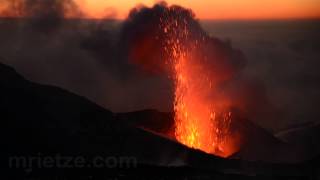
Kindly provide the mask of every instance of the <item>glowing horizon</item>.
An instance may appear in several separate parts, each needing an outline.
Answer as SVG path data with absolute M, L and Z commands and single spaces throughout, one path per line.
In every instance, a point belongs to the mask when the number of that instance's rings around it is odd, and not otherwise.
M 235 0 L 191 0 L 167 0 L 168 5 L 178 5 L 192 10 L 198 19 L 227 20 L 253 20 L 276 19 L 320 19 L 320 3 L 315 0 Z M 125 19 L 128 15 L 131 9 L 137 6 L 142 5 L 150 7 L 160 0 L 119 0 L 115 1 L 107 0 L 73 0 L 84 14 L 86 18 L 96 18 L 100 19 L 102 18 Z M 7 8 L 8 2 L 6 1 L 0 1 L 0 12 Z M 16 2 L 22 1 L 26 1 L 24 0 L 19 0 Z
M 250 20 L 269 19 L 320 19 L 320 3 L 315 0 L 280 0 L 282 1 L 274 0 L 240 0 L 236 1 L 228 0 L 204 0 L 200 1 L 194 0 L 167 0 L 166 2 L 170 5 L 174 4 L 182 6 L 193 10 L 197 18 L 202 19 L 230 20 L 235 19 L 246 19 Z M 97 0 L 77 0 L 80 7 L 82 9 L 86 12 L 89 17 L 96 18 L 110 17 L 120 19 L 125 19 L 132 8 L 142 4 L 149 7 L 155 4 L 156 0 L 119 0 L 115 1 Z

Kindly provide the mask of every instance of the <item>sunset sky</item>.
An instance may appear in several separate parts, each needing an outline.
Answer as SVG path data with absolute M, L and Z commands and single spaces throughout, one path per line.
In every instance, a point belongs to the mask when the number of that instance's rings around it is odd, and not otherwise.
M 202 19 L 228 19 L 226 20 L 247 19 L 289 19 L 320 19 L 320 0 L 165 0 L 170 5 L 176 4 L 193 10 L 197 18 Z M 72 0 L 77 3 L 81 10 L 90 18 L 99 18 L 110 17 L 120 19 L 126 18 L 130 9 L 142 4 L 150 7 L 160 0 Z M 27 0 L 0 0 L 0 12 L 10 6 L 7 5 L 14 2 L 24 2 Z
M 320 0 L 167 0 L 168 5 L 177 4 L 192 9 L 198 18 L 203 19 L 277 19 L 300 18 L 320 18 Z M 151 6 L 158 1 L 152 0 L 77 0 L 81 7 L 89 16 L 94 17 L 112 16 L 122 19 L 126 17 L 131 8 L 139 4 L 143 4 L 147 6 Z

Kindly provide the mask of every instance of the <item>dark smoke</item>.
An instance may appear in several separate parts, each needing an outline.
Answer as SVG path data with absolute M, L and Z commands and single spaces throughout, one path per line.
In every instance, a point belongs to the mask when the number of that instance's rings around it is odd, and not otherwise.
M 165 60 L 170 56 L 166 50 L 166 39 L 168 35 L 163 30 L 161 26 L 163 20 L 167 24 L 180 24 L 183 22 L 188 31 L 188 38 L 182 37 L 178 40 L 185 44 L 195 45 L 189 42 L 199 42 L 196 49 L 196 57 L 199 61 L 203 61 L 208 66 L 212 72 L 212 76 L 216 79 L 219 98 L 224 98 L 232 103 L 230 108 L 236 109 L 241 115 L 251 119 L 257 119 L 262 117 L 271 123 L 270 119 L 274 120 L 280 117 L 279 113 L 269 101 L 263 84 L 257 80 L 245 78 L 242 74 L 242 70 L 246 67 L 246 60 L 244 54 L 239 50 L 233 48 L 230 42 L 225 42 L 210 36 L 203 30 L 199 22 L 195 17 L 192 11 L 179 6 L 169 6 L 164 3 L 158 3 L 151 8 L 145 7 L 139 7 L 132 9 L 127 19 L 123 24 L 120 36 L 120 50 L 124 48 L 123 57 L 131 63 L 135 64 L 139 68 L 151 73 L 160 73 L 164 71 L 166 65 Z M 176 37 L 183 33 L 184 29 L 182 27 L 181 30 L 175 29 Z
M 199 56 L 205 56 L 213 70 L 225 75 L 219 84 L 221 91 L 234 102 L 234 106 L 246 116 L 260 122 L 260 117 L 267 119 L 275 113 L 273 107 L 269 102 L 263 86 L 253 80 L 243 77 L 242 71 L 246 63 L 244 55 L 238 50 L 233 48 L 230 42 L 226 42 L 210 36 L 203 30 L 192 11 L 178 6 L 168 6 L 164 3 L 155 4 L 152 8 L 138 7 L 132 9 L 128 18 L 123 22 L 108 20 L 101 20 L 97 21 L 66 19 L 68 17 L 84 15 L 72 0 L 19 0 L 13 1 L 7 0 L 9 5 L 6 11 L 0 13 L 2 15 L 12 13 L 12 16 L 27 17 L 22 19 L 4 20 L 0 25 L 0 56 L 5 57 L 1 62 L 12 65 L 30 79 L 43 83 L 57 85 L 84 96 L 105 107 L 114 111 L 131 111 L 140 109 L 153 108 L 171 112 L 173 99 L 172 83 L 163 72 L 164 68 L 163 60 L 167 55 L 163 48 L 165 37 L 159 26 L 161 17 L 166 17 L 171 20 L 185 21 L 193 39 L 201 40 Z
M 125 22 L 123 26 L 120 39 L 121 44 L 126 50 L 125 58 L 128 59 L 131 63 L 140 64 L 146 70 L 158 72 L 163 68 L 164 63 L 164 59 L 168 59 L 168 53 L 165 49 L 167 37 L 168 36 L 159 25 L 165 20 L 167 24 L 178 23 L 184 23 L 189 33 L 188 39 L 179 38 L 179 40 L 186 45 L 191 38 L 193 42 L 202 42 L 199 44 L 198 53 L 202 59 L 207 58 L 212 66 L 212 71 L 219 71 L 224 73 L 228 71 L 230 73 L 236 72 L 243 68 L 245 64 L 245 59 L 243 54 L 238 50 L 233 49 L 230 44 L 223 42 L 216 38 L 208 36 L 206 32 L 202 28 L 192 11 L 179 6 L 167 6 L 166 3 L 160 3 L 151 8 L 143 7 L 139 7 L 132 9 L 127 20 Z M 184 29 L 181 30 L 176 33 L 183 33 Z
M 6 8 L 0 12 L 0 17 L 19 17 L 28 19 L 30 24 L 35 28 L 41 31 L 48 32 L 52 31 L 61 25 L 66 17 L 82 17 L 83 14 L 77 5 L 73 0 L 2 0 L 1 3 L 6 4 Z
M 75 17 L 79 17 L 82 13 L 75 2 L 72 0 L 1 0 L 2 5 L 3 4 L 7 6 L 5 8 L 0 14 L 3 17 L 15 17 L 36 18 L 54 18 Z

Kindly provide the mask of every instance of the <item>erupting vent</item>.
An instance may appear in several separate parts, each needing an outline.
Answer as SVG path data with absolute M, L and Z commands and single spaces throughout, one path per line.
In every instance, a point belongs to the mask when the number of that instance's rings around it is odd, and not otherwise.
M 175 127 L 175 136 L 177 140 L 183 144 L 193 148 L 202 150 L 208 153 L 214 154 L 219 156 L 226 157 L 230 155 L 232 150 L 228 148 L 228 136 L 232 115 L 218 100 L 214 102 L 211 96 L 214 91 L 215 82 L 211 72 L 206 65 L 206 59 L 197 58 L 197 50 L 199 45 L 205 39 L 190 37 L 190 33 L 187 25 L 187 21 L 183 19 L 171 19 L 167 17 L 161 19 L 161 28 L 167 36 L 166 40 L 165 49 L 170 56 L 166 62 L 170 69 L 170 78 L 174 80 L 175 91 L 174 95 Z

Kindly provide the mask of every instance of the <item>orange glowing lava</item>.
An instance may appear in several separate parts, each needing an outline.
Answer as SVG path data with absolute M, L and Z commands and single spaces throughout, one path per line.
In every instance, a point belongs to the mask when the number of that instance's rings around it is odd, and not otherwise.
M 228 127 L 231 120 L 231 112 L 225 113 L 221 116 L 217 114 L 214 103 L 207 99 L 207 95 L 206 91 L 210 92 L 210 79 L 202 76 L 201 72 L 194 71 L 194 66 L 188 64 L 188 59 L 185 57 L 180 57 L 175 64 L 175 102 L 174 106 L 175 114 L 175 123 L 176 127 L 175 134 L 177 140 L 182 143 L 190 147 L 202 150 L 206 152 L 222 156 L 227 156 L 228 154 L 224 148 L 224 144 L 226 140 L 226 136 L 228 132 Z
M 170 77 L 174 80 L 175 92 L 174 101 L 175 123 L 175 136 L 178 141 L 189 147 L 202 150 L 202 151 L 224 157 L 228 156 L 233 152 L 228 145 L 230 136 L 228 136 L 230 123 L 232 118 L 231 112 L 225 109 L 219 100 L 215 101 L 212 95 L 214 92 L 215 81 L 210 70 L 206 65 L 205 60 L 201 60 L 196 57 L 195 52 L 198 48 L 198 41 L 188 37 L 190 33 L 186 26 L 186 22 L 182 20 L 175 20 L 171 21 L 167 19 L 164 21 L 163 30 L 168 37 L 166 44 L 166 50 L 170 56 L 167 64 L 171 66 Z

